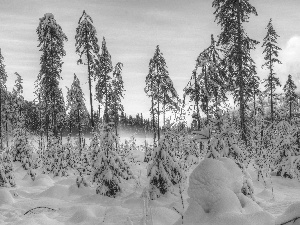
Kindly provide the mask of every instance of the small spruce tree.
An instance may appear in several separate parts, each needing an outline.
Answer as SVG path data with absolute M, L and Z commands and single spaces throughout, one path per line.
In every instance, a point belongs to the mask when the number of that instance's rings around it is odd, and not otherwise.
M 121 191 L 122 191 L 120 186 L 121 178 L 128 180 L 134 178 L 134 177 L 130 169 L 128 164 L 119 157 L 116 152 L 116 148 L 118 140 L 112 128 L 112 124 L 104 124 L 102 130 L 100 144 L 100 148 L 95 165 L 93 180 L 98 186 L 95 193 L 111 197 L 115 197 Z
M 298 98 L 299 98 L 295 92 L 295 91 L 297 87 L 292 79 L 292 77 L 289 73 L 288 78 L 288 79 L 286 83 L 283 88 L 283 89 L 285 93 L 285 100 L 289 107 L 289 118 L 290 122 L 292 119 L 292 114 L 293 108 L 297 105 L 298 101 L 297 103 Z

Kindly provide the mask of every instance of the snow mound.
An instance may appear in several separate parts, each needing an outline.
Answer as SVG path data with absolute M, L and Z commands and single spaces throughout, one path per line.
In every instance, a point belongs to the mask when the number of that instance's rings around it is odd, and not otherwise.
M 0 189 L 0 205 L 5 204 L 13 204 L 14 202 L 14 200 L 11 194 L 7 189 L 1 188 Z
M 129 198 L 123 201 L 122 204 L 123 207 L 128 208 L 132 210 L 133 209 L 141 209 L 142 206 L 143 208 L 143 199 L 137 196 L 135 196 L 130 198 Z
M 79 186 L 81 187 L 79 189 L 78 186 L 75 184 L 71 185 L 68 189 L 69 193 L 69 195 L 78 195 L 82 196 L 84 195 L 93 194 L 94 192 L 95 191 L 91 189 L 91 188 L 83 186 Z M 74 179 L 73 182 L 74 184 Z
M 66 178 L 61 180 L 57 182 L 56 183 L 56 184 L 65 185 L 71 185 L 75 183 L 74 179 L 75 181 L 75 178 L 73 177 L 69 177 L 71 178 Z
M 263 212 L 259 206 L 249 198 L 245 196 L 241 193 L 243 182 L 243 174 L 234 161 L 228 158 L 221 158 L 219 159 L 204 159 L 194 170 L 190 175 L 188 193 L 190 200 L 188 198 L 189 206 L 184 214 L 184 225 L 190 225 L 195 224 L 216 225 L 274 225 L 274 218 L 269 213 Z M 181 217 L 175 224 L 177 225 L 181 224 Z
M 64 185 L 55 185 L 51 187 L 44 191 L 39 194 L 40 197 L 59 198 L 58 199 L 66 197 L 68 194 L 68 187 L 67 187 Z
M 28 181 L 32 180 L 30 175 L 29 174 L 25 174 L 25 175 L 22 180 L 27 181 Z
M 75 223 L 90 222 L 96 219 L 96 218 L 94 214 L 91 210 L 87 209 L 81 209 L 77 211 L 76 211 L 73 215 L 68 221 L 68 222 Z
M 47 179 L 48 178 L 39 178 L 41 179 L 36 179 L 32 182 L 32 186 L 53 186 L 54 182 L 51 178 Z
M 174 210 L 163 207 L 154 207 L 156 208 L 152 208 L 152 212 L 153 224 L 157 225 L 161 225 L 172 224 L 179 218 L 179 214 L 175 211 Z
M 269 190 L 265 189 L 259 193 L 254 196 L 256 196 L 262 199 L 267 200 L 273 198 L 272 192 Z
M 287 208 L 285 212 L 283 214 L 276 218 L 276 220 L 275 224 L 277 225 L 281 224 L 290 225 L 300 225 L 300 202 L 295 202 Z M 299 219 L 296 219 L 297 218 Z M 288 222 L 289 221 L 291 222 Z
M 52 178 L 45 174 L 42 174 L 38 175 L 32 183 L 33 186 L 53 186 L 54 182 Z
M 37 214 L 37 215 L 25 217 L 25 218 L 17 223 L 14 224 L 23 225 L 53 225 L 53 224 L 57 225 L 61 225 L 64 223 L 58 222 L 60 221 L 48 217 L 47 215 L 43 214 Z

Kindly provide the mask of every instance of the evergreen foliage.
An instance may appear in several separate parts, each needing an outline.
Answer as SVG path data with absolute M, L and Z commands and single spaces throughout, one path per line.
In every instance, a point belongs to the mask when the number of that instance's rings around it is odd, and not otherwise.
M 92 78 L 95 78 L 96 71 L 97 69 L 95 60 L 99 51 L 98 40 L 96 36 L 97 34 L 96 30 L 93 24 L 93 19 L 84 11 L 78 22 L 78 26 L 76 29 L 76 33 L 75 38 L 76 42 L 75 45 L 76 49 L 76 53 L 81 57 L 77 62 L 79 65 L 84 63 L 83 58 L 87 61 L 86 63 L 88 67 L 88 77 L 89 87 L 90 101 L 91 113 L 90 111 L 91 119 L 91 126 L 94 127 L 93 109 L 92 86 Z
M 172 131 L 169 129 L 165 131 L 165 132 L 163 137 L 159 140 L 158 145 L 154 150 L 152 154 L 152 159 L 149 163 L 147 171 L 147 176 L 150 177 L 150 188 L 149 192 L 151 200 L 158 198 L 162 194 L 164 194 L 172 190 L 173 185 L 181 183 L 185 176 L 181 167 L 180 163 L 176 160 L 175 154 L 176 146 L 174 145 L 176 137 Z
M 110 52 L 109 54 L 106 44 L 105 38 L 103 37 L 102 45 L 101 50 L 101 55 L 98 55 L 97 66 L 98 64 L 97 76 L 98 82 L 97 80 L 96 89 L 96 97 L 99 103 L 104 105 L 104 114 L 103 118 L 105 123 L 108 123 L 110 119 L 109 116 L 110 105 L 111 103 L 112 85 L 111 80 L 112 78 L 110 74 L 113 70 L 113 69 Z
M 111 124 L 104 124 L 102 130 L 101 129 L 100 149 L 98 152 L 97 159 L 95 163 L 95 169 L 93 177 L 93 182 L 95 182 L 98 186 L 95 193 L 111 197 L 115 197 L 121 190 L 120 183 L 122 178 L 127 180 L 134 178 L 134 177 L 130 169 L 128 164 L 119 157 L 116 152 L 116 148 L 118 140 L 112 129 Z
M 42 52 L 42 55 L 40 59 L 41 68 L 38 77 L 36 85 L 36 93 L 39 99 L 39 102 L 43 108 L 42 112 L 43 112 L 42 118 L 45 129 L 47 133 L 47 139 L 49 130 L 51 127 L 51 131 L 56 137 L 58 134 L 58 123 L 60 119 L 58 114 L 65 110 L 61 100 L 62 98 L 62 93 L 59 87 L 59 80 L 63 78 L 61 78 L 62 63 L 63 65 L 62 59 L 66 54 L 64 47 L 64 42 L 67 38 L 63 31 L 61 27 L 56 21 L 52 13 L 46 13 L 40 20 L 37 30 L 39 44 L 38 46 Z
M 68 87 L 67 96 L 67 105 L 68 115 L 70 131 L 71 131 L 72 125 L 78 129 L 79 146 L 82 147 L 81 139 L 82 135 L 82 129 L 87 126 L 88 126 L 89 122 L 89 115 L 85 104 L 85 100 L 84 95 L 81 88 L 79 79 L 77 77 L 75 73 L 74 75 L 74 79 L 73 81 L 70 90 Z
M 295 91 L 297 87 L 292 79 L 292 77 L 289 73 L 288 78 L 288 79 L 286 83 L 283 88 L 283 89 L 285 93 L 285 98 L 287 105 L 288 103 L 289 109 L 289 119 L 291 122 L 292 116 L 292 112 L 295 107 L 298 103 L 298 100 L 299 98 L 295 92 Z
M 21 76 L 17 73 L 15 73 L 17 76 L 13 90 L 12 96 L 14 100 L 13 102 L 12 109 L 11 113 L 15 115 L 15 121 L 13 133 L 13 138 L 12 153 L 13 161 L 21 161 L 22 165 L 25 170 L 30 170 L 33 164 L 33 150 L 29 143 L 29 133 L 25 125 L 24 99 L 22 95 L 23 91 L 23 85 L 22 87 L 23 80 Z
M 235 102 L 239 104 L 240 126 L 241 140 L 247 143 L 247 138 L 249 135 L 249 116 L 247 112 L 249 108 L 248 103 L 252 97 L 251 87 L 252 88 L 253 77 L 256 73 L 255 64 L 249 52 L 254 49 L 258 42 L 248 37 L 248 36 L 243 27 L 243 23 L 248 22 L 249 18 L 251 14 L 257 15 L 255 7 L 250 4 L 249 0 L 231 1 L 233 0 L 214 0 L 212 5 L 215 9 L 215 19 L 221 27 L 222 31 L 219 37 L 218 43 L 221 44 L 222 48 L 224 51 L 224 69 L 228 76 L 233 94 Z
M 16 185 L 14 176 L 13 171 L 14 171 L 13 168 L 12 160 L 8 149 L 6 147 L 0 155 L 0 186 L 7 187 L 15 187 Z
M 5 70 L 4 59 L 3 54 L 2 56 L 1 47 L 0 49 L 0 143 L 0 148 L 3 148 L 3 138 L 2 127 L 4 110 L 3 109 L 3 105 L 2 105 L 5 100 L 6 97 L 5 92 L 6 88 L 7 74 Z
M 123 97 L 124 87 L 124 83 L 122 77 L 122 70 L 123 64 L 119 62 L 120 63 L 117 63 L 114 69 L 113 76 L 112 85 L 111 102 L 112 106 L 111 107 L 111 115 L 113 123 L 114 121 L 115 127 L 116 135 L 118 135 L 117 130 L 118 125 L 119 125 L 120 116 L 123 112 L 124 114 L 124 108 L 121 101 L 124 96 Z
M 269 70 L 269 74 L 267 79 L 264 79 L 265 85 L 266 90 L 264 91 L 269 94 L 270 99 L 271 119 L 272 124 L 274 121 L 274 101 L 276 97 L 275 91 L 277 86 L 281 86 L 279 79 L 274 71 L 274 67 L 275 63 L 281 64 L 280 60 L 278 58 L 278 53 L 281 48 L 280 48 L 276 45 L 278 41 L 276 41 L 279 36 L 274 29 L 272 23 L 272 19 L 270 19 L 266 29 L 267 29 L 267 34 L 263 40 L 263 45 L 264 49 L 263 54 L 265 54 L 264 59 L 267 61 L 261 67 L 265 67 Z
M 153 58 L 150 59 L 149 66 L 149 72 L 146 78 L 146 83 L 145 92 L 147 96 L 151 97 L 151 106 L 150 113 L 152 117 L 153 126 L 155 135 L 154 136 L 154 144 L 157 134 L 157 140 L 161 139 L 160 138 L 160 117 L 161 111 L 164 115 L 163 122 L 165 125 L 165 115 L 166 109 L 178 109 L 178 95 L 174 87 L 171 79 L 168 72 L 166 63 L 162 53 L 161 52 L 159 47 L 157 44 Z M 162 105 L 162 108 L 159 106 Z M 157 125 L 154 124 L 157 123 Z

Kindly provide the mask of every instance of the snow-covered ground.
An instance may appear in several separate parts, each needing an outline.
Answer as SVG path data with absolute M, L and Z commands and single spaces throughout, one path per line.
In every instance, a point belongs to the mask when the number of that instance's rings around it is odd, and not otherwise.
M 141 162 L 131 164 L 132 170 L 139 181 L 141 185 L 139 186 L 135 180 L 123 181 L 122 185 L 123 191 L 117 198 L 111 198 L 99 195 L 96 195 L 95 187 L 82 187 L 78 189 L 75 182 L 76 176 L 60 178 L 42 174 L 38 170 L 36 180 L 32 181 L 29 175 L 28 176 L 19 163 L 14 164 L 16 184 L 16 188 L 0 188 L 0 224 L 36 225 L 85 224 L 103 224 L 108 225 L 125 224 L 143 224 L 146 204 L 145 199 L 141 197 L 144 190 L 148 183 L 148 180 L 146 176 L 147 164 L 142 161 L 144 152 L 139 151 L 135 151 L 134 154 Z M 272 177 L 272 186 L 269 180 L 267 189 L 264 189 L 264 185 L 262 181 L 256 181 L 257 175 L 253 168 L 248 168 L 253 181 L 255 193 L 255 197 L 266 214 L 270 213 L 277 221 L 282 223 L 299 211 L 300 204 L 292 206 L 283 217 L 281 216 L 290 205 L 300 200 L 300 182 L 296 180 L 292 180 L 279 177 Z M 176 186 L 174 193 L 170 193 L 155 200 L 149 202 L 148 218 L 149 224 L 153 223 L 155 225 L 170 225 L 175 223 L 182 217 L 178 213 L 183 211 L 178 188 Z M 191 201 L 188 194 L 193 193 L 189 190 L 189 177 L 183 193 L 184 207 L 186 212 Z M 233 179 L 232 188 L 230 182 L 224 181 L 228 187 L 228 198 L 233 201 L 230 197 L 234 193 L 235 187 L 239 188 L 239 184 Z M 224 165 L 231 174 L 238 181 L 240 173 L 232 167 Z M 257 219 L 259 214 L 253 214 L 253 210 L 257 210 L 257 206 L 253 208 L 247 208 L 246 214 L 251 212 Z M 188 176 L 196 169 L 197 165 L 193 165 L 188 172 Z M 137 144 L 142 144 L 144 141 L 142 138 L 137 140 Z M 286 224 L 300 224 L 300 219 L 293 223 Z M 273 187 L 274 199 L 273 198 L 271 186 Z M 203 195 L 200 199 L 207 199 Z M 195 212 L 199 215 L 202 213 Z

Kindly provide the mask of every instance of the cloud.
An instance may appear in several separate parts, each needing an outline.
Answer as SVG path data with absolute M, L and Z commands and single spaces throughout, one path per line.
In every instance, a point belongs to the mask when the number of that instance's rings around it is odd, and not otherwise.
M 282 49 L 281 56 L 282 65 L 280 68 L 280 73 L 286 78 L 284 82 L 286 81 L 288 74 L 291 74 L 298 88 L 299 91 L 300 89 L 300 36 L 294 36 L 288 40 L 285 47 Z

